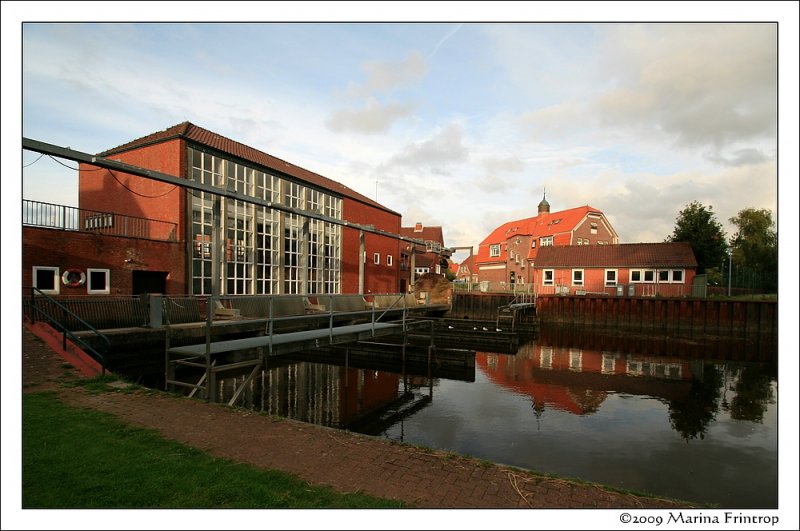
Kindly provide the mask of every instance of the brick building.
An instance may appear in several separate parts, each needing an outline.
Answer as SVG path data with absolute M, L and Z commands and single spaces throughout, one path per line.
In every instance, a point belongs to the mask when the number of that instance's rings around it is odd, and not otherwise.
M 533 269 L 534 291 L 539 294 L 577 294 L 598 293 L 610 295 L 653 296 L 674 297 L 691 295 L 693 281 L 696 274 L 697 262 L 691 247 L 688 243 L 635 243 L 629 244 L 590 246 L 554 246 L 541 249 Z
M 520 220 L 507 222 L 497 228 L 479 244 L 478 252 L 474 260 L 475 268 L 471 269 L 472 276 L 477 274 L 478 281 L 485 282 L 498 287 L 509 287 L 515 285 L 529 285 L 533 280 L 533 269 L 539 250 L 545 247 L 569 245 L 581 246 L 618 244 L 619 237 L 602 211 L 587 205 L 557 212 L 550 212 L 550 205 L 544 196 L 538 207 L 537 216 Z
M 124 294 L 151 291 L 173 294 L 247 294 L 397 292 L 400 288 L 400 240 L 386 235 L 400 233 L 401 215 L 337 182 L 200 127 L 185 122 L 98 154 L 104 158 L 213 186 L 242 197 L 235 199 L 83 163 L 79 167 L 79 232 L 23 227 L 23 285 L 50 284 L 49 274 L 57 281 L 69 269 L 79 282 L 60 282 L 72 294 L 87 294 L 89 285 L 79 280 L 92 268 L 105 271 L 104 292 Z M 174 233 L 173 240 L 139 234 L 136 238 L 104 235 L 103 230 L 132 219 L 145 219 L 153 226 L 169 226 Z M 302 216 L 304 210 L 342 223 Z M 344 222 L 370 228 L 376 232 L 349 227 Z M 247 200 L 256 197 L 274 208 Z M 87 211 L 99 218 L 86 221 Z
M 421 223 L 417 222 L 414 227 L 401 227 L 400 234 L 406 238 L 424 241 L 424 245 L 404 243 L 403 254 L 409 256 L 409 263 L 412 250 L 414 255 L 413 264 L 413 279 L 429 273 L 444 275 L 448 267 L 448 259 L 452 253 L 445 245 L 441 226 L 425 226 Z

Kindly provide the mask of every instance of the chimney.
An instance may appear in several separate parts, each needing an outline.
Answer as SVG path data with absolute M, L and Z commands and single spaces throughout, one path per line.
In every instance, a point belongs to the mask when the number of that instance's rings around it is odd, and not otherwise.
M 423 230 L 423 225 L 421 222 L 417 222 L 415 225 L 414 232 L 422 232 Z

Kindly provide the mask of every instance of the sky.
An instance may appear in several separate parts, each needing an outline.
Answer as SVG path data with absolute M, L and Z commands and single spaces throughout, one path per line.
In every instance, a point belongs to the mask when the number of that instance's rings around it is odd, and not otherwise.
M 663 241 L 671 234 L 680 211 L 695 200 L 710 208 L 730 238 L 736 230 L 728 221 L 743 208 L 769 209 L 778 218 L 778 25 L 773 23 L 627 22 L 588 23 L 482 22 L 471 21 L 194 23 L 151 12 L 154 22 L 24 23 L 21 29 L 21 135 L 93 154 L 187 121 L 335 180 L 401 214 L 403 225 L 442 226 L 446 246 L 476 246 L 496 227 L 508 221 L 535 216 L 544 193 L 553 211 L 589 205 L 604 212 L 624 243 Z M 77 173 L 47 157 L 23 151 L 21 195 L 27 199 L 77 206 Z
M 766 208 L 792 228 L 797 224 L 798 11 L 796 2 L 690 2 L 598 2 L 152 2 L 3 2 L 3 226 L 18 226 L 20 198 L 78 206 L 76 164 L 20 150 L 20 136 L 93 154 L 187 121 L 340 182 L 402 215 L 402 225 L 442 226 L 447 247 L 475 246 L 503 222 L 535 216 L 544 191 L 553 212 L 587 204 L 604 212 L 624 243 L 664 241 L 673 231 L 678 213 L 694 200 L 710 207 L 730 238 L 735 230 L 728 220 L 744 208 Z M 796 271 L 796 237 L 780 238 L 781 257 L 795 257 L 788 269 Z

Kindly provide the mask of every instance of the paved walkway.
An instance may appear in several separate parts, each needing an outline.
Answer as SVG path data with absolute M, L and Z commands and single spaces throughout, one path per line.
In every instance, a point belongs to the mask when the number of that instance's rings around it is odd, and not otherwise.
M 61 386 L 62 379 L 81 377 L 77 371 L 70 372 L 63 359 L 40 339 L 23 327 L 23 392 L 52 390 L 67 404 L 106 412 L 129 424 L 156 430 L 164 437 L 202 450 L 214 456 L 293 474 L 312 484 L 329 486 L 341 492 L 361 492 L 379 497 L 400 500 L 413 507 L 426 508 L 685 508 L 693 506 L 687 503 L 616 493 L 598 486 L 544 477 L 443 452 L 423 449 L 379 438 L 359 435 L 291 420 L 270 418 L 254 412 L 148 390 L 130 393 L 112 392 L 88 394 L 82 388 Z

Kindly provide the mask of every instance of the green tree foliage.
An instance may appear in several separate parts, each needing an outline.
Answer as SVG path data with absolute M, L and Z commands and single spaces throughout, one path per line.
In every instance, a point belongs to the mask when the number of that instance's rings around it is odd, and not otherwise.
M 727 245 L 722 225 L 717 221 L 711 206 L 707 207 L 696 201 L 694 201 L 679 213 L 672 235 L 667 238 L 667 242 L 685 242 L 690 244 L 692 248 L 698 263 L 698 273 L 702 275 L 708 268 L 718 267 L 727 256 Z
M 747 208 L 742 210 L 734 217 L 730 218 L 730 222 L 737 227 L 737 231 L 730 240 L 730 244 L 733 254 L 733 261 L 735 265 L 759 276 L 761 287 L 777 287 L 777 269 L 778 265 L 777 232 L 771 211 L 766 209 Z

